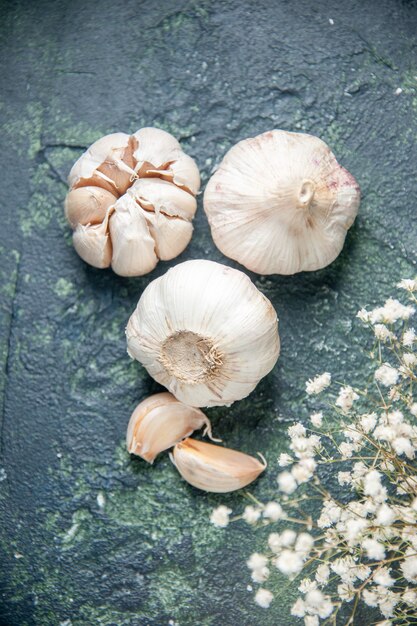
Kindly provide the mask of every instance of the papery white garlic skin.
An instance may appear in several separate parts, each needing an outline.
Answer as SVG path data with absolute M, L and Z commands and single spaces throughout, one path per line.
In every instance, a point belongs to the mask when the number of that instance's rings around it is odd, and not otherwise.
M 170 393 L 165 392 L 156 394 L 145 399 L 136 407 L 131 416 L 127 430 L 126 443 L 128 452 L 142 457 L 151 464 L 159 453 L 173 446 L 196 430 L 204 426 L 211 437 L 211 428 L 209 419 L 199 409 L 187 406 L 180 402 Z
M 227 256 L 236 260 L 252 271 L 262 274 L 292 274 L 302 271 L 310 271 L 325 267 L 337 257 L 343 246 L 347 231 L 353 223 L 358 211 L 361 192 L 353 176 L 339 164 L 328 146 L 318 138 L 307 134 L 274 130 L 240 142 L 230 149 L 207 185 L 204 196 L 204 208 L 210 224 L 213 238 L 218 248 Z
M 177 444 L 174 448 L 171 459 L 181 475 L 187 482 L 197 488 L 208 492 L 223 493 L 230 492 L 245 487 L 256 479 L 264 470 L 266 466 L 255 458 L 241 452 L 189 438 Z
M 141 362 L 153 378 L 163 385 L 181 401 L 190 406 L 207 406 L 228 405 L 247 396 L 276 363 L 279 353 L 278 319 L 272 304 L 253 284 L 247 276 L 239 271 L 214 262 L 205 260 L 192 260 L 178 265 L 148 285 L 128 323 L 126 331 L 129 354 Z
M 117 133 L 103 137 L 94 143 L 75 163 L 69 175 L 70 190 L 65 201 L 65 210 L 67 218 L 74 231 L 74 246 L 81 257 L 87 262 L 100 268 L 111 266 L 116 273 L 123 276 L 140 276 L 153 270 L 159 259 L 168 260 L 174 258 L 184 250 L 192 236 L 192 222 L 197 206 L 194 195 L 199 191 L 200 178 L 197 166 L 191 157 L 182 152 L 179 142 L 167 132 L 154 128 L 144 128 L 131 135 Z

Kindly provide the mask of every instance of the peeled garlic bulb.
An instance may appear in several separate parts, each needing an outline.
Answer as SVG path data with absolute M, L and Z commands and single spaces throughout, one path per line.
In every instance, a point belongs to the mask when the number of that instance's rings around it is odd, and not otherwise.
M 337 257 L 343 246 L 347 232 L 356 217 L 360 199 L 360 190 L 353 176 L 338 164 L 334 155 L 322 140 L 307 134 L 273 130 L 252 138 L 241 141 L 228 152 L 208 184 L 204 196 L 204 206 L 211 228 L 213 238 L 218 248 L 227 256 L 238 261 L 252 271 L 262 274 L 292 274 L 305 270 L 310 271 L 325 267 Z
M 159 453 L 173 446 L 196 430 L 206 426 L 205 432 L 211 437 L 211 427 L 209 419 L 199 409 L 188 406 L 180 402 L 168 392 L 156 394 L 142 401 L 134 410 L 130 419 L 127 432 L 126 442 L 129 453 L 140 456 L 151 464 Z
M 128 353 L 142 363 L 152 377 L 167 388 L 181 401 L 190 406 L 205 406 L 228 405 L 247 396 L 276 363 L 280 349 L 277 315 L 270 301 L 257 289 L 246 275 L 239 271 L 208 260 L 194 260 L 177 265 L 161 277 L 150 283 L 143 293 L 126 329 Z
M 186 481 L 195 487 L 208 492 L 224 493 L 229 492 L 245 487 L 256 479 L 266 469 L 266 463 L 262 463 L 253 457 L 234 450 L 188 438 L 175 445 L 171 459 L 181 475 Z
M 150 272 L 157 264 L 159 259 L 169 260 L 182 253 L 192 237 L 192 222 L 197 206 L 195 198 L 200 186 L 199 170 L 192 158 L 182 152 L 179 142 L 167 132 L 154 128 L 144 128 L 131 135 L 116 133 L 103 137 L 97 141 L 80 157 L 71 170 L 68 180 L 70 187 L 65 204 L 66 217 L 74 231 L 74 246 L 83 259 L 96 267 L 111 267 L 115 272 L 123 276 L 138 276 Z

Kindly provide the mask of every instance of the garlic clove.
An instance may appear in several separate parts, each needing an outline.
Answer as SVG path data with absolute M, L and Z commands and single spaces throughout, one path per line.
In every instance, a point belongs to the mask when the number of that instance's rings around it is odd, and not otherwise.
M 195 195 L 197 194 L 200 188 L 200 176 L 198 168 L 194 160 L 189 156 L 180 150 L 173 152 L 171 158 L 172 160 L 164 165 L 160 170 L 149 170 L 148 174 L 158 175 L 164 180 L 171 182 Z
M 171 260 L 183 252 L 191 240 L 193 229 L 192 223 L 182 219 L 168 216 L 162 213 L 157 214 L 149 211 L 143 213 L 148 224 L 150 233 L 154 240 L 156 254 L 160 260 Z
M 144 178 L 136 181 L 129 190 L 128 193 L 146 210 L 150 211 L 161 212 L 170 216 L 177 216 L 187 220 L 191 220 L 196 212 L 197 206 L 196 200 L 193 196 L 182 189 L 169 182 L 160 179 Z
M 274 130 L 253 138 L 241 141 L 229 151 L 207 185 L 204 197 L 204 207 L 210 223 L 213 238 L 217 246 L 223 253 L 245 265 L 248 269 L 263 274 L 292 274 L 303 270 L 312 271 L 326 266 L 336 258 L 342 249 L 347 231 L 354 221 L 359 207 L 360 190 L 353 176 L 338 164 L 334 155 L 323 141 L 311 135 Z
M 160 393 L 144 400 L 136 407 L 131 416 L 128 427 L 126 442 L 129 453 L 140 456 L 151 464 L 159 453 L 173 446 L 184 438 L 189 436 L 192 432 L 205 426 L 207 431 L 211 436 L 211 427 L 209 419 L 198 409 L 185 405 L 177 400 L 170 393 Z
M 188 438 L 175 445 L 171 458 L 182 477 L 193 486 L 208 492 L 223 493 L 230 492 L 245 487 L 256 479 L 266 469 L 266 463 L 262 463 L 255 458 L 241 452 Z
M 113 249 L 113 254 L 111 263 L 113 271 L 122 276 L 139 276 L 150 272 L 156 265 L 158 261 L 155 251 L 155 242 L 150 234 L 148 225 L 142 210 L 137 204 L 132 197 L 126 194 L 116 202 L 110 222 L 110 232 Z
M 101 187 L 119 195 L 123 194 L 131 184 L 132 176 L 135 176 L 133 152 L 137 142 L 125 133 L 114 133 L 101 138 L 91 145 L 88 149 L 76 162 L 70 172 L 68 182 L 71 188 L 94 185 Z
M 100 269 L 109 267 L 112 256 L 112 244 L 109 235 L 108 221 L 113 210 L 111 206 L 107 211 L 106 216 L 101 224 L 87 225 L 79 224 L 73 234 L 73 244 L 76 251 L 81 258 L 92 266 Z
M 195 260 L 176 265 L 164 275 L 150 283 L 143 292 L 136 309 L 130 318 L 126 329 L 128 353 L 142 363 L 152 377 L 175 395 L 180 401 L 192 406 L 211 406 L 228 405 L 249 395 L 261 378 L 271 370 L 278 359 L 280 347 L 277 315 L 270 301 L 259 292 L 247 276 L 242 272 L 211 261 Z
M 89 186 L 76 188 L 70 191 L 67 196 L 65 202 L 65 211 L 68 221 L 74 230 L 78 224 L 84 225 L 101 223 L 105 218 L 108 208 L 116 202 L 117 197 L 105 189 L 99 187 Z
M 177 151 L 181 151 L 181 147 L 178 141 L 169 133 L 160 129 L 151 127 L 146 127 L 135 132 L 133 136 L 137 142 L 137 146 L 133 153 L 136 163 L 136 170 L 142 175 L 141 169 L 159 169 L 162 165 L 170 160 L 170 155 Z

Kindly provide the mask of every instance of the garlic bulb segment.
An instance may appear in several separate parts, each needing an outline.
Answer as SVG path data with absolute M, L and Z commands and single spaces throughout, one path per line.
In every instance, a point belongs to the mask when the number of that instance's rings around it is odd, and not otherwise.
M 106 217 L 101 224 L 83 225 L 79 223 L 73 234 L 73 244 L 76 251 L 82 259 L 92 266 L 100 269 L 109 267 L 112 257 L 112 246 L 108 230 L 108 224 L 110 215 L 113 210 L 111 206 L 107 211 Z
M 198 169 L 192 158 L 183 153 L 177 140 L 167 132 L 154 128 L 144 128 L 131 135 L 116 133 L 99 139 L 80 157 L 71 170 L 69 177 L 70 190 L 65 201 L 65 210 L 68 221 L 75 232 L 74 243 L 85 261 L 92 257 L 94 267 L 110 267 L 121 276 L 139 276 L 152 271 L 159 259 L 168 260 L 174 258 L 184 250 L 192 236 L 192 222 L 197 206 L 195 195 L 199 191 L 200 179 Z M 95 253 L 85 242 L 95 240 Z M 105 227 L 99 228 L 111 207 Z M 109 264 L 107 256 L 113 252 L 113 256 Z M 100 243 L 105 254 L 99 252 Z
M 164 180 L 173 182 L 180 187 L 185 189 L 195 196 L 200 188 L 200 176 L 199 171 L 194 160 L 183 152 L 176 150 L 171 157 L 172 161 L 168 162 L 161 170 L 149 170 L 149 172 L 158 175 Z
M 67 196 L 65 202 L 65 211 L 67 219 L 73 228 L 76 228 L 79 223 L 84 225 L 101 223 L 104 219 L 107 213 L 107 209 L 115 203 L 117 199 L 115 195 L 100 187 L 87 186 L 77 188 L 70 191 Z
M 136 144 L 130 136 L 124 133 L 115 133 L 103 137 L 93 143 L 74 165 L 69 174 L 68 182 L 71 188 L 89 185 L 101 186 L 116 194 L 123 194 L 131 183 L 131 178 L 135 173 L 133 167 L 133 151 Z
M 130 419 L 127 432 L 126 442 L 129 453 L 140 456 L 151 464 L 159 453 L 173 446 L 196 430 L 206 426 L 205 430 L 211 437 L 211 427 L 209 419 L 199 409 L 187 406 L 177 400 L 170 394 L 165 392 L 153 395 L 140 403 L 133 412 Z
M 133 136 L 137 142 L 137 146 L 133 154 L 136 162 L 136 171 L 151 169 L 160 169 L 165 163 L 169 162 L 173 154 L 182 153 L 180 144 L 171 134 L 160 129 L 150 127 L 146 127 L 135 132 Z
M 158 179 L 145 178 L 136 181 L 128 192 L 145 210 L 159 212 L 172 216 L 188 220 L 192 219 L 196 211 L 197 205 L 195 197 L 178 187 L 166 181 Z
M 167 216 L 162 213 L 145 212 L 145 218 L 149 226 L 149 231 L 154 241 L 156 255 L 161 260 L 170 260 L 176 257 L 184 251 L 192 237 L 193 227 L 191 223 L 185 220 Z
M 171 459 L 181 475 L 188 483 L 197 488 L 208 492 L 223 493 L 234 491 L 244 487 L 253 482 L 266 468 L 266 463 L 262 463 L 253 457 L 238 451 L 188 438 L 177 444 L 174 448 Z
M 149 231 L 148 225 L 143 213 L 133 198 L 126 195 L 117 201 L 114 207 L 114 213 L 110 221 L 110 232 L 113 249 L 113 254 L 111 263 L 113 271 L 122 276 L 136 276 L 143 275 L 149 272 L 156 266 L 158 259 L 155 250 L 155 242 Z
M 360 189 L 353 176 L 339 164 L 328 146 L 319 138 L 306 134 L 275 130 L 241 141 L 230 149 L 207 185 L 204 197 L 204 208 L 209 221 L 213 238 L 218 248 L 227 256 L 236 260 L 252 271 L 262 274 L 293 274 L 297 272 L 317 270 L 326 266 L 336 258 L 343 247 L 347 231 L 353 223 L 359 209 Z
M 247 396 L 257 384 L 274 366 L 279 354 L 278 322 L 276 312 L 269 301 L 242 272 L 208 260 L 194 260 L 182 263 L 169 270 L 166 274 L 150 283 L 144 291 L 126 329 L 128 353 L 142 363 L 152 377 L 167 388 L 179 400 L 190 406 L 207 406 L 228 405 Z

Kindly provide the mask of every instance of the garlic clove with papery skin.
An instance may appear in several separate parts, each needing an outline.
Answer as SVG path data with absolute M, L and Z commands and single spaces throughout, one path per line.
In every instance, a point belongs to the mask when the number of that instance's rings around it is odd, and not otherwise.
M 263 274 L 291 274 L 323 268 L 336 258 L 342 249 L 346 235 L 357 214 L 360 200 L 360 190 L 353 176 L 339 164 L 328 146 L 318 138 L 307 134 L 274 130 L 240 142 L 230 149 L 207 185 L 204 196 L 204 208 L 209 221 L 213 238 L 217 246 L 225 255 L 238 261 L 251 270 Z
M 171 161 L 164 165 L 162 169 L 158 170 L 149 170 L 149 172 L 158 175 L 163 179 L 174 183 L 178 186 L 190 192 L 191 194 L 196 195 L 200 187 L 200 176 L 198 168 L 194 160 L 188 155 L 178 150 L 177 150 L 171 154 Z
M 188 483 L 197 488 L 208 492 L 225 493 L 237 490 L 246 486 L 255 480 L 266 469 L 266 462 L 262 463 L 255 458 L 241 452 L 188 438 L 175 445 L 171 459 L 181 475 Z
M 94 185 L 104 188 L 117 195 L 122 195 L 131 184 L 132 176 L 135 176 L 133 154 L 136 143 L 132 137 L 124 133 L 114 133 L 101 138 L 91 145 L 88 149 L 76 162 L 70 172 L 68 182 L 71 188 Z
M 277 315 L 271 303 L 253 284 L 244 273 L 217 263 L 205 260 L 194 260 L 177 265 L 161 277 L 150 283 L 143 292 L 136 309 L 130 318 L 126 329 L 128 353 L 142 363 L 152 377 L 167 388 L 181 401 L 191 406 L 209 406 L 228 405 L 249 395 L 261 378 L 271 370 L 277 361 L 280 347 Z
M 111 263 L 113 271 L 122 276 L 138 276 L 148 273 L 156 266 L 158 259 L 155 250 L 155 243 L 150 233 L 144 213 L 132 197 L 126 194 L 114 204 L 114 213 L 110 221 L 110 232 L 113 249 L 113 254 Z
M 197 208 L 197 203 L 195 197 L 178 187 L 166 181 L 158 179 L 145 178 L 136 181 L 128 191 L 128 194 L 132 196 L 141 205 L 144 210 L 150 211 L 161 212 L 168 215 L 188 220 L 193 218 Z
M 69 222 L 74 229 L 80 224 L 84 225 L 101 223 L 105 218 L 108 208 L 113 205 L 117 201 L 117 197 L 102 187 L 87 186 L 77 188 L 70 191 L 67 196 L 65 202 L 65 210 L 66 216 Z
M 132 413 L 127 430 L 126 442 L 129 453 L 140 456 L 151 464 L 159 453 L 173 446 L 196 430 L 206 426 L 206 431 L 211 437 L 211 427 L 209 419 L 198 409 L 185 405 L 177 400 L 170 394 L 165 392 L 153 395 L 140 403 Z
M 170 260 L 176 257 L 184 251 L 191 239 L 193 230 L 192 223 L 182 219 L 177 219 L 166 215 L 162 213 L 157 214 L 153 212 L 147 211 L 144 215 L 149 227 L 149 231 L 155 243 L 155 251 L 159 260 Z
M 108 225 L 110 216 L 114 208 L 110 207 L 107 211 L 106 216 L 101 224 L 85 225 L 79 224 L 73 233 L 73 244 L 75 249 L 81 258 L 89 264 L 97 268 L 102 269 L 110 266 L 112 255 L 112 244 L 109 235 L 109 229 Z
M 169 133 L 161 129 L 150 127 L 144 127 L 134 133 L 133 136 L 137 143 L 137 146 L 133 153 L 136 163 L 135 169 L 141 176 L 148 169 L 158 169 L 166 163 L 170 161 L 171 155 L 181 151 L 181 147 L 178 141 Z

